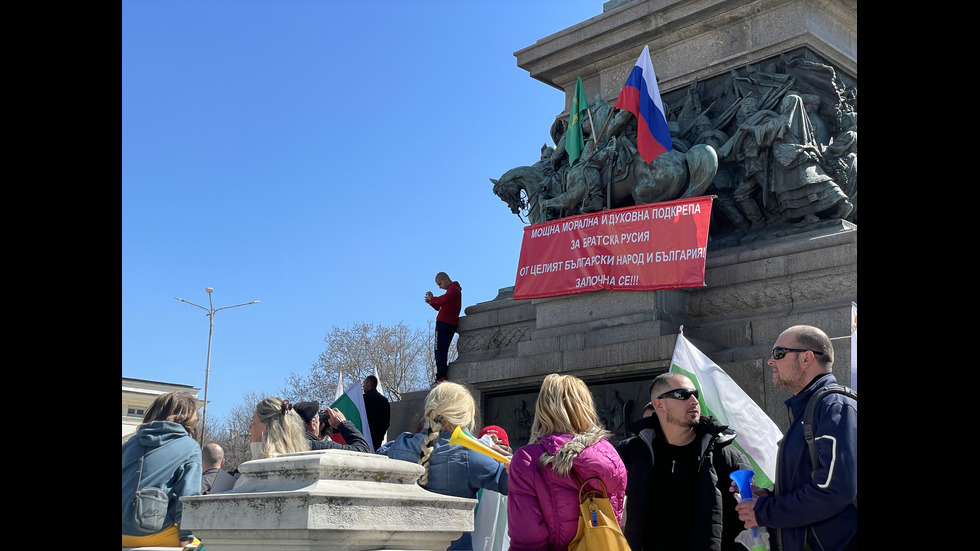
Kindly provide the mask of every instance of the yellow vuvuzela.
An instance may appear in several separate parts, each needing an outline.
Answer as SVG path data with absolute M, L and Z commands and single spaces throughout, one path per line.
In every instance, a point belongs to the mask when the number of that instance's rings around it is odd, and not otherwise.
M 510 464 L 510 459 L 502 454 L 493 449 L 461 428 L 457 426 L 451 435 L 450 442 L 451 445 L 461 445 L 470 449 L 486 455 L 501 463 Z

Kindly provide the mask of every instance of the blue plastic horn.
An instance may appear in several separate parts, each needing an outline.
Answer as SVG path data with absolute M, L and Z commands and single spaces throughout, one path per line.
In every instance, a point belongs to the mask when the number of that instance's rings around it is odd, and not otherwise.
M 754 476 L 754 471 L 747 469 L 733 471 L 730 475 L 730 478 L 736 483 L 741 498 L 740 501 L 744 501 L 753 499 L 753 496 L 751 488 L 751 482 Z
M 735 482 L 738 488 L 739 496 L 739 502 L 752 501 L 756 500 L 752 491 L 751 482 L 754 476 L 754 471 L 747 469 L 733 471 L 729 477 Z M 758 527 L 754 526 L 751 530 L 753 541 L 752 551 L 759 551 L 767 549 L 765 541 L 760 535 L 758 531 Z

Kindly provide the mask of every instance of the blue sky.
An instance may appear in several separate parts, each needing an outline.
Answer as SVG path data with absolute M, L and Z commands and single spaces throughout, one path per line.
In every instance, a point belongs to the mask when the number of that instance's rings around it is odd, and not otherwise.
M 201 386 L 203 399 L 208 335 L 207 313 L 173 297 L 208 306 L 207 286 L 212 288 L 215 309 L 256 300 L 261 303 L 220 311 L 215 314 L 210 366 L 208 417 L 218 421 L 248 393 L 277 394 L 291 372 L 306 374 L 324 347 L 323 337 L 333 328 L 362 322 L 423 327 L 435 312 L 422 301 L 426 289 L 440 294 L 432 279 L 441 270 L 462 284 L 464 307 L 493 299 L 500 287 L 513 286 L 524 225 L 492 192 L 489 180 L 516 166 L 535 163 L 555 116 L 564 110 L 564 93 L 534 79 L 517 65 L 513 53 L 545 37 L 602 13 L 602 0 L 337 2 L 331 1 L 128 1 L 122 1 L 122 376 Z

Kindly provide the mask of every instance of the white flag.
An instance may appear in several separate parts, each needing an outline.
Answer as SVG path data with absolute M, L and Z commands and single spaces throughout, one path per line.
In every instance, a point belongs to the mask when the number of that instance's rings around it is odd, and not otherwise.
M 772 486 L 775 479 L 778 442 L 783 435 L 777 426 L 765 413 L 737 384 L 733 379 L 679 333 L 673 354 L 670 371 L 688 376 L 699 390 L 702 414 L 712 416 L 722 424 L 727 425 L 737 433 L 734 444 L 749 460 L 755 473 L 753 482 L 757 487 L 768 488 Z
M 851 376 L 850 387 L 855 390 L 857 390 L 857 307 L 856 303 L 852 302 L 851 321 Z
M 338 381 L 335 393 L 334 401 L 338 399 L 344 394 L 344 389 L 342 379 L 342 374 L 338 373 Z
M 384 392 L 380 380 L 377 367 L 375 367 L 373 374 L 377 381 L 377 386 L 376 390 L 381 394 L 384 395 Z M 388 442 L 387 437 L 387 430 L 383 436 L 381 446 Z
M 384 395 L 383 387 L 382 387 L 377 367 L 374 368 L 373 376 L 378 380 L 376 389 L 380 394 Z

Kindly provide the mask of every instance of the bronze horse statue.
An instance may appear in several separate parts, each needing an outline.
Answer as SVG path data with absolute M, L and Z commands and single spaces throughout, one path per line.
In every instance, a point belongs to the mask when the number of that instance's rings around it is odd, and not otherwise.
M 692 147 L 685 153 L 672 150 L 662 154 L 647 164 L 637 152 L 630 160 L 627 171 L 613 175 L 608 201 L 611 208 L 615 208 L 666 201 L 703 195 L 715 177 L 718 167 L 717 152 L 710 146 L 701 144 Z M 585 163 L 579 162 L 569 168 L 565 177 L 565 191 L 561 190 L 560 175 L 552 172 L 547 164 L 540 162 L 532 166 L 517 167 L 506 172 L 497 180 L 492 179 L 494 193 L 509 206 L 512 212 L 519 215 L 522 210 L 527 210 L 528 223 L 535 224 L 556 218 L 550 214 L 553 209 L 564 209 L 566 213 L 576 214 L 589 189 L 585 180 Z

